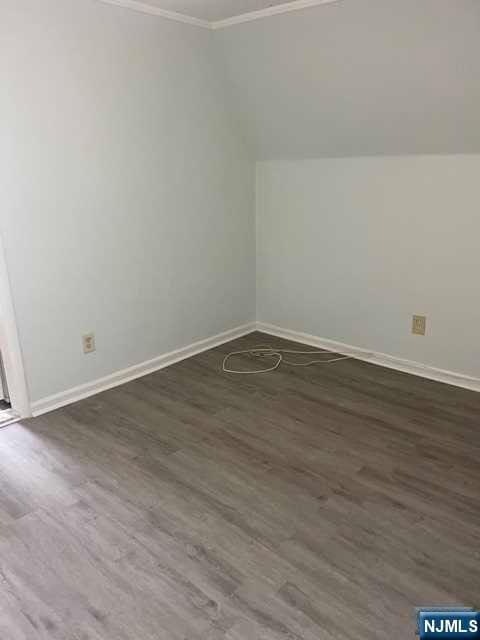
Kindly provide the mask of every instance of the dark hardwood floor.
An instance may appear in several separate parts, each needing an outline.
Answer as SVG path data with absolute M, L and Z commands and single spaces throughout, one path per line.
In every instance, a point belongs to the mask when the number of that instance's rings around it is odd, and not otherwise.
M 262 343 L 289 344 L 261 334 L 253 334 L 164 370 L 57 411 L 0 430 L 0 640 L 404 640 L 414 638 L 414 606 L 431 605 L 480 606 L 480 395 L 353 360 L 309 368 L 283 368 L 271 374 L 242 377 L 220 373 L 222 357 L 229 351 Z

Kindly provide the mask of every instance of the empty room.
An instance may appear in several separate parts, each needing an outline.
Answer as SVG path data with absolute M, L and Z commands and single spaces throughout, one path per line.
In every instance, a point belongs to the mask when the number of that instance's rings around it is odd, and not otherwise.
M 0 0 L 0 640 L 396 640 L 480 637 L 480 0 Z

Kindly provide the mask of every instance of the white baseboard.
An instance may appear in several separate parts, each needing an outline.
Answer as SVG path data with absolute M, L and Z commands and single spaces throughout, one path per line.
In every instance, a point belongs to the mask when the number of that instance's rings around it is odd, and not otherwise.
M 75 387 L 32 403 L 32 415 L 38 416 L 151 373 L 257 330 L 278 337 L 351 356 L 361 360 L 414 375 L 475 391 L 480 392 L 480 379 L 466 375 L 433 367 L 416 362 L 334 341 L 260 322 L 251 322 L 184 347 L 84 384 Z
M 20 414 L 16 411 L 12 409 L 9 409 L 0 411 L 0 429 L 11 424 L 20 420 L 21 418 Z
M 444 383 L 480 392 L 480 379 L 459 373 L 441 369 L 382 353 L 373 351 L 299 332 L 281 328 L 267 323 L 257 322 L 256 326 L 257 330 L 271 335 L 322 349 L 326 349 L 344 355 L 350 355 L 358 359 L 392 369 Z
M 255 330 L 256 323 L 252 322 L 221 333 L 206 339 L 196 342 L 184 347 L 122 370 L 117 371 L 109 375 L 69 389 L 60 393 L 33 402 L 31 406 L 33 416 L 38 416 L 64 406 L 141 377 L 169 366 L 175 363 L 245 335 Z

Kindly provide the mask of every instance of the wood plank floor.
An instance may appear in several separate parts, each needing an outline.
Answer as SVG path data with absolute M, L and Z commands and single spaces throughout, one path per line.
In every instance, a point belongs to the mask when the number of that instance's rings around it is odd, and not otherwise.
M 250 335 L 154 374 L 41 417 L 0 429 L 0 639 L 7 640 L 402 640 L 414 638 L 413 608 L 424 605 L 480 606 L 480 395 L 353 360 L 305 369 L 285 367 L 272 374 L 242 377 L 220 373 L 222 356 L 230 350 L 268 343 L 289 343 L 260 334 Z

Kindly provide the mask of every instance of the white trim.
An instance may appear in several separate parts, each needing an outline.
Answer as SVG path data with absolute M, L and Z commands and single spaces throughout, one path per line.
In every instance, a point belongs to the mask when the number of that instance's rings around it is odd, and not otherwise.
M 257 330 L 278 337 L 323 349 L 327 349 L 343 355 L 350 355 L 360 360 L 425 378 L 475 391 L 480 392 L 480 378 L 475 377 L 434 367 L 394 356 L 357 347 L 343 343 L 322 338 L 313 335 L 285 329 L 265 323 L 257 322 Z
M 294 11 L 301 10 L 317 6 L 342 1 L 340 0 L 294 0 L 260 10 L 246 13 L 221 20 L 215 21 L 210 21 L 204 20 L 180 13 L 163 9 L 137 0 L 99 0 L 97 1 L 142 13 L 159 17 L 207 29 L 217 30 L 243 23 Z
M 301 10 L 317 6 L 342 1 L 340 0 L 295 0 L 279 5 L 273 6 L 265 9 L 247 13 L 222 20 L 211 22 L 210 27 L 215 30 L 224 28 L 243 23 L 294 11 Z
M 183 360 L 225 343 L 253 332 L 256 326 L 254 321 L 189 345 L 171 352 L 163 354 L 152 359 L 113 373 L 106 376 L 61 392 L 34 402 L 32 406 L 33 415 L 37 416 L 80 400 L 162 369 Z
M 125 369 L 117 371 L 109 375 L 34 402 L 31 406 L 34 417 L 38 416 L 149 374 L 245 335 L 257 330 L 274 336 L 351 356 L 357 359 L 440 382 L 480 392 L 480 379 L 466 375 L 433 367 L 416 362 L 334 341 L 260 322 L 252 322 L 208 338 Z
M 207 21 L 196 18 L 183 14 L 172 11 L 165 10 L 136 0 L 98 0 L 101 2 L 142 13 L 165 18 L 170 20 L 208 29 L 211 29 L 211 23 Z
M 16 319 L 3 243 L 0 235 L 0 348 L 2 352 L 11 405 L 13 410 L 23 418 L 31 417 L 31 412 L 24 369 L 22 353 L 18 333 Z
M 21 418 L 19 414 L 15 411 L 11 409 L 7 409 L 9 410 L 4 410 L 0 412 L 0 429 L 1 429 L 7 426 L 20 420 Z

